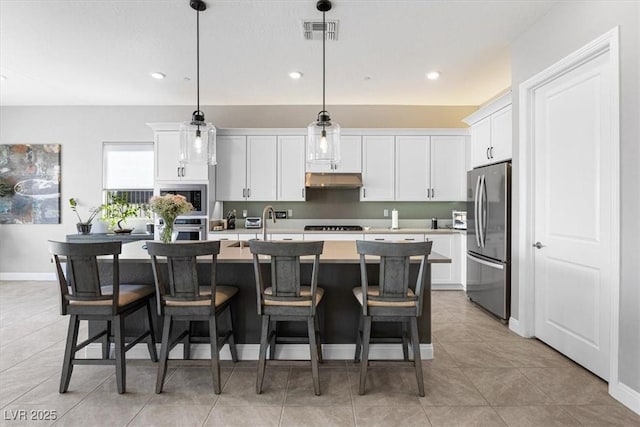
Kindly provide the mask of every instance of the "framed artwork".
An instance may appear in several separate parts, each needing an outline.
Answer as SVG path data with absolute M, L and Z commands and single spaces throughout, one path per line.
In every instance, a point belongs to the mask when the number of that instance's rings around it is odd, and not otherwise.
M 60 170 L 61 144 L 0 144 L 0 224 L 60 224 Z

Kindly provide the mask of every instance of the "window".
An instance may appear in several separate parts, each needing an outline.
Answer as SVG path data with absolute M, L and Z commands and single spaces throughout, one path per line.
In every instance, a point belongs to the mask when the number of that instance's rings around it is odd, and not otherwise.
M 140 206 L 140 216 L 144 216 L 146 206 L 153 193 L 154 173 L 153 175 L 154 159 L 153 142 L 139 142 L 135 143 L 123 142 L 104 142 L 103 147 L 103 180 L 104 200 L 107 200 L 107 193 L 118 194 L 126 193 L 129 203 Z

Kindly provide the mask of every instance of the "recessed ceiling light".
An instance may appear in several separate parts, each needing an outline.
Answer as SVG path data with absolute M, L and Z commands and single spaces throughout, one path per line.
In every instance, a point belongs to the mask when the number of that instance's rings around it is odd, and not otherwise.
M 295 80 L 300 79 L 303 75 L 304 74 L 298 71 L 292 71 L 294 72 L 290 72 L 289 75 L 290 78 Z
M 440 73 L 437 71 L 433 71 L 426 74 L 427 79 L 432 80 L 436 80 L 440 77 Z
M 160 80 L 164 79 L 167 76 L 163 73 L 159 72 L 151 72 L 150 75 L 154 78 Z
M 363 80 L 367 81 L 371 80 L 371 76 L 364 76 Z

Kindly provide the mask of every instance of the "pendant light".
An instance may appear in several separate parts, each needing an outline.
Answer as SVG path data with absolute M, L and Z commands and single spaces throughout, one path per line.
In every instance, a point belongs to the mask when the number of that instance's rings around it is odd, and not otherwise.
M 191 120 L 183 123 L 180 128 L 180 162 L 186 164 L 190 163 L 197 164 L 205 164 L 216 165 L 216 128 L 210 123 L 205 122 L 205 114 L 200 110 L 199 77 L 199 68 L 200 63 L 199 58 L 200 51 L 199 34 L 199 12 L 206 10 L 206 4 L 201 0 L 190 0 L 190 7 L 196 11 L 196 22 L 197 36 L 196 40 L 197 50 L 197 76 L 196 80 L 197 84 L 197 110 L 193 112 Z
M 325 72 L 326 68 L 325 63 L 326 25 L 325 13 L 330 10 L 332 6 L 331 1 L 327 0 L 319 0 L 316 5 L 317 9 L 322 12 L 323 20 L 323 37 L 322 35 L 323 67 L 322 75 L 323 81 L 323 94 L 322 111 L 318 112 L 317 120 L 308 125 L 307 150 L 307 160 L 309 163 L 334 165 L 340 162 L 340 127 L 337 123 L 332 122 L 325 105 Z

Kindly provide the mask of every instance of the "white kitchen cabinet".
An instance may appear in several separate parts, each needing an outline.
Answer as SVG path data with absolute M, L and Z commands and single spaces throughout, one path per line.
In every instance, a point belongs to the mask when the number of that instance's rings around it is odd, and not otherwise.
M 431 189 L 429 201 L 466 201 L 466 159 L 465 155 L 466 151 L 466 141 L 464 136 L 431 136 L 430 151 L 431 149 L 430 162 L 430 185 Z
M 303 235 L 302 233 L 268 233 L 268 238 L 269 240 L 278 241 L 300 241 L 304 240 Z
M 219 136 L 217 149 L 218 163 L 216 170 L 216 199 L 223 201 L 271 201 L 276 200 L 277 164 L 277 141 L 276 136 L 232 136 Z
M 262 232 L 258 233 L 239 232 L 237 235 L 237 240 L 242 241 L 246 241 L 254 239 L 262 240 L 263 235 Z
M 309 172 L 336 173 L 360 173 L 362 170 L 362 140 L 361 136 L 345 135 L 341 135 L 340 142 L 341 161 L 336 164 L 318 164 L 306 163 L 306 171 Z
M 425 241 L 425 234 L 401 234 L 397 233 L 379 234 L 364 234 L 364 240 L 371 241 L 398 241 L 421 242 Z
M 460 252 L 460 242 L 462 234 L 430 234 L 426 233 L 426 240 L 433 241 L 432 252 L 436 252 L 451 259 L 452 263 L 432 264 L 432 284 L 437 285 L 456 285 L 458 288 L 462 282 L 462 263 L 464 260 Z
M 278 157 L 277 168 L 277 201 L 306 201 L 305 176 L 305 150 L 306 138 L 303 136 L 278 136 L 277 141 L 277 153 Z
M 461 201 L 466 200 L 465 136 L 397 136 L 395 140 L 395 201 Z
M 155 133 L 154 155 L 155 159 L 155 181 L 188 182 L 208 182 L 209 164 L 179 164 L 180 136 L 179 131 L 159 131 Z
M 304 233 L 303 237 L 305 241 L 350 241 L 363 240 L 365 236 L 361 233 Z
M 363 172 L 362 170 L 363 186 L 360 190 L 360 201 L 387 201 L 394 200 L 394 181 L 395 167 L 394 163 L 395 155 L 395 136 L 364 136 L 362 142 Z
M 396 136 L 395 141 L 395 201 L 426 201 L 430 199 L 430 169 L 429 165 L 431 161 L 430 146 L 430 136 Z
M 469 116 L 462 120 L 471 126 L 470 132 L 471 136 L 471 166 L 476 167 L 508 160 L 512 158 L 512 114 L 511 96 L 510 92 L 484 106 Z
M 207 239 L 213 241 L 237 240 L 237 234 L 233 233 L 234 234 L 224 233 L 208 233 Z

